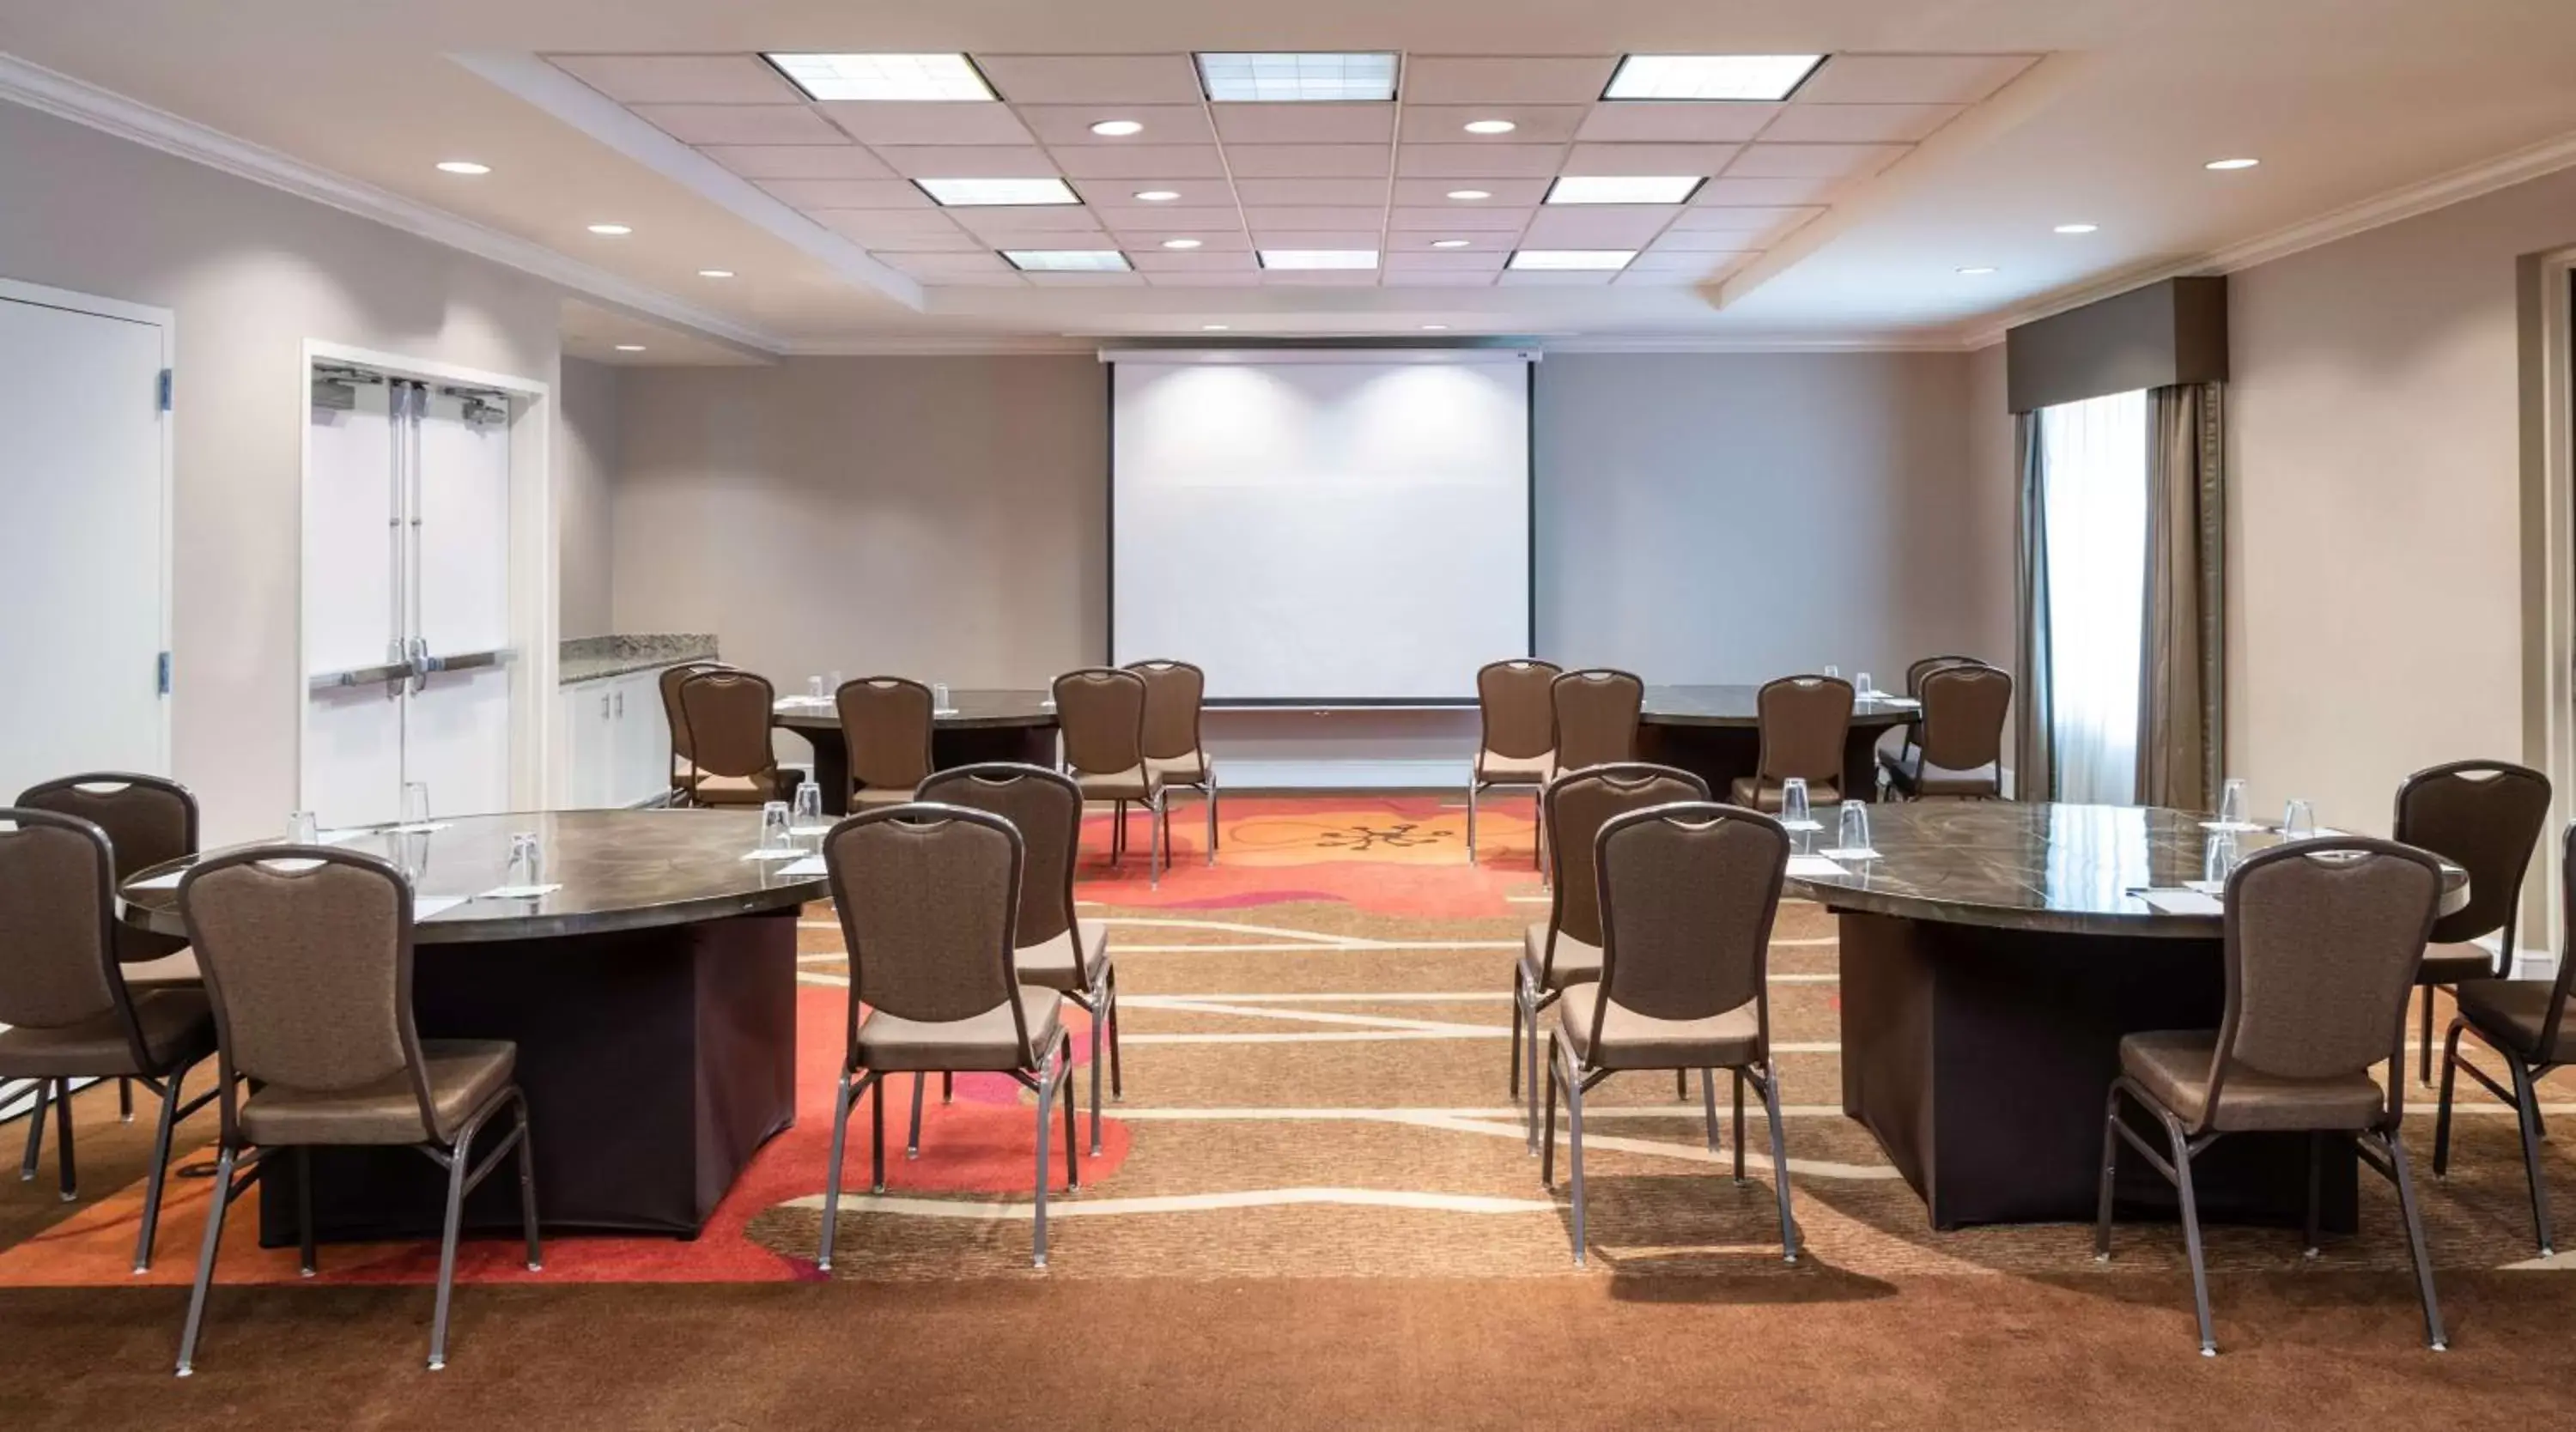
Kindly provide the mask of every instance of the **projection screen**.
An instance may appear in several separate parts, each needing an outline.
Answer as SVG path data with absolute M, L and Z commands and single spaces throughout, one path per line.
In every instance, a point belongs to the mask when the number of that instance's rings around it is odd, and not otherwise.
M 1112 662 L 1177 657 L 1206 669 L 1209 700 L 1257 704 L 1401 704 L 1471 701 L 1479 665 L 1531 652 L 1530 377 L 1534 355 L 1520 350 L 1327 351 L 1112 354 Z

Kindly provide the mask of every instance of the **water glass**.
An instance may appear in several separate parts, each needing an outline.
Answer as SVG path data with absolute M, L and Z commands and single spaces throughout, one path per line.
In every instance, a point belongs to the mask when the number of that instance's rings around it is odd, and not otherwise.
M 401 823 L 406 826 L 426 825 L 431 822 L 431 810 L 426 782 L 413 781 L 405 783 L 402 790 Z
M 791 848 L 790 823 L 790 809 L 788 803 L 774 800 L 765 803 L 762 808 L 762 823 L 759 849 L 766 851 L 779 851 Z
M 2311 802 L 2293 797 L 2287 802 L 2280 832 L 2283 840 L 2299 840 L 2313 838 L 2317 831 Z
M 808 689 L 808 696 L 818 701 L 826 696 L 826 689 L 824 684 L 825 678 L 820 675 L 809 676 Z
M 823 824 L 821 787 L 816 781 L 809 779 L 800 783 L 795 789 L 792 824 L 796 829 L 817 827 Z
M 309 846 L 319 844 L 318 822 L 314 813 L 309 811 L 295 811 L 290 814 L 286 840 L 288 844 Z
M 1877 693 L 1870 673 L 1864 671 L 1857 674 L 1855 681 L 1855 691 L 1858 696 L 1864 698 L 1874 697 Z
M 946 713 L 954 710 L 951 700 L 950 688 L 944 683 L 935 683 L 933 687 L 934 705 L 935 712 Z
M 1855 799 L 1844 801 L 1840 807 L 1838 849 L 1846 851 L 1862 851 L 1870 848 L 1870 835 L 1865 803 Z
M 2227 778 L 2223 784 L 2217 819 L 2222 825 L 2238 825 L 2245 823 L 2247 804 L 2247 786 L 2243 778 Z
M 1830 679 L 1838 679 L 1840 675 L 1839 666 L 1832 664 L 1827 664 L 1822 669 L 1822 675 Z
M 2221 885 L 2226 882 L 2240 861 L 2240 851 L 2237 837 L 2232 831 L 2213 834 L 2206 842 L 2203 877 L 2206 882 Z
M 1812 823 L 1808 786 L 1803 778 L 1792 777 L 1783 782 L 1781 816 L 1784 826 L 1803 827 Z
M 544 884 L 545 865 L 542 847 L 537 834 L 533 832 L 513 832 L 503 885 L 510 888 L 527 888 Z
M 843 670 L 835 669 L 828 673 L 829 692 L 836 695 L 841 686 L 845 685 L 845 676 Z

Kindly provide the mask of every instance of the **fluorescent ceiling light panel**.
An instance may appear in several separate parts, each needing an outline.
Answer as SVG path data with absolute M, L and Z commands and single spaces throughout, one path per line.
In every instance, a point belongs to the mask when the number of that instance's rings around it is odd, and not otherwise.
M 964 54 L 935 54 L 767 53 L 764 57 L 810 98 L 819 101 L 996 101 L 996 95 Z
M 1630 55 L 1623 58 L 1602 97 L 1607 100 L 1718 101 L 1777 101 L 1787 98 L 1825 58 L 1820 55 Z
M 1514 252 L 1508 263 L 1510 269 L 1545 271 L 1613 271 L 1625 268 L 1636 256 L 1635 250 L 1524 250 Z
M 927 178 L 915 180 L 917 185 L 942 207 L 997 206 L 1058 206 L 1079 204 L 1079 197 L 1059 178 L 979 178 L 949 179 Z
M 1373 269 L 1378 266 L 1378 253 L 1373 250 L 1310 250 L 1264 249 L 1259 251 L 1261 267 L 1272 270 L 1358 270 Z
M 1118 250 L 1003 250 L 1003 255 L 1014 267 L 1024 271 L 1063 272 L 1126 272 L 1131 268 L 1126 256 Z
M 1704 176 L 1564 176 L 1556 177 L 1542 202 L 1552 205 L 1609 204 L 1679 204 L 1687 201 L 1705 181 Z
M 1392 52 L 1298 53 L 1283 52 L 1196 53 L 1195 58 L 1205 94 L 1214 102 L 1391 102 L 1395 97 L 1398 57 Z

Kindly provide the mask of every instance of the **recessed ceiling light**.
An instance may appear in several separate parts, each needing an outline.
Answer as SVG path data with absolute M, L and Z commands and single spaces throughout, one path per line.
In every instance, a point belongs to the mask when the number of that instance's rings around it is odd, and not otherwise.
M 1438 249 L 1457 249 L 1471 246 L 1471 241 L 1464 238 L 1446 238 L 1431 241 L 1430 247 Z
M 2079 235 L 2090 234 L 2098 231 L 2098 225 L 2090 223 L 2067 223 L 2054 226 L 2054 232 L 2063 235 Z
M 1096 135 L 1107 137 L 1127 137 L 1141 132 L 1143 125 L 1137 121 L 1125 119 L 1111 119 L 1094 123 L 1088 128 Z
M 1201 331 L 1214 332 L 1221 332 L 1230 331 L 1230 326 L 1225 324 L 1205 324 L 1201 326 Z
M 623 343 L 614 345 L 615 351 L 627 353 L 636 353 L 646 351 L 646 346 L 641 344 L 627 344 Z
M 1823 60 L 1822 55 L 1630 55 L 1622 59 L 1602 97 L 1607 100 L 1722 100 L 1777 101 L 1787 98 Z
M 1363 270 L 1378 267 L 1378 253 L 1373 250 L 1312 250 L 1264 249 L 1259 251 L 1261 267 L 1273 270 Z
M 709 268 L 697 271 L 699 277 L 711 279 L 729 279 L 735 277 L 734 271 L 720 268 Z
M 1463 126 L 1467 133 L 1478 135 L 1498 135 L 1513 132 L 1517 126 L 1513 121 L 1498 119 L 1483 119 L 1468 122 Z
M 1687 201 L 1705 181 L 1702 176 L 1568 176 L 1560 176 L 1552 182 L 1542 202 L 1553 205 L 1588 204 L 1679 204 Z
M 2259 166 L 2259 159 L 2248 157 L 2234 157 L 2213 160 L 2205 163 L 2204 168 L 2213 171 L 2230 171 L 2248 169 Z
M 1212 102 L 1391 102 L 1395 96 L 1398 56 L 1390 52 L 1312 53 L 1199 53 L 1195 55 L 1203 90 Z
M 1460 189 L 1447 192 L 1446 198 L 1457 201 L 1480 201 L 1491 197 L 1490 191 L 1475 189 Z
M 1188 250 L 1202 247 L 1202 241 L 1195 238 L 1180 237 L 1163 240 L 1161 246 L 1166 249 L 1175 250 Z
M 1507 267 L 1517 270 L 1565 271 L 1613 271 L 1622 269 L 1637 256 L 1634 250 L 1522 250 L 1514 252 Z
M 1163 189 L 1136 191 L 1132 196 L 1139 201 L 1151 203 L 1162 203 L 1175 201 L 1181 197 L 1178 191 Z
M 1014 267 L 1024 271 L 1065 272 L 1126 272 L 1131 267 L 1124 254 L 1116 250 L 1003 250 L 1003 255 Z
M 1450 325 L 1433 323 L 1421 325 L 1422 331 L 1447 331 Z
M 1989 266 L 1967 266 L 1958 268 L 1956 272 L 1961 275 L 1968 276 L 1979 276 L 1990 275 L 1997 272 L 1996 268 Z
M 929 54 L 767 53 L 765 57 L 811 99 L 819 101 L 994 101 L 997 97 L 964 54 Z
M 440 161 L 435 167 L 440 171 L 455 175 L 478 176 L 490 173 L 490 166 L 478 162 L 465 160 Z
M 942 207 L 993 206 L 1058 206 L 1079 204 L 1079 197 L 1059 178 L 926 178 L 913 181 Z
M 595 223 L 587 226 L 588 232 L 603 236 L 622 236 L 630 234 L 632 230 L 630 226 L 618 223 Z

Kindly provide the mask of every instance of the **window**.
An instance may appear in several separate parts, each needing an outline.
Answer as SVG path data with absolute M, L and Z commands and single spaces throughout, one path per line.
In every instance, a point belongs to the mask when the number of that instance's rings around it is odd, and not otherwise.
M 2145 571 L 2148 469 L 2148 401 L 2143 390 L 2043 408 L 2039 416 L 2046 531 L 2050 698 L 2059 800 L 2127 805 L 2134 801 Z

